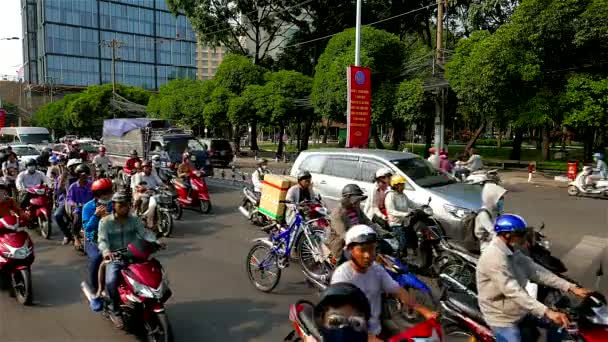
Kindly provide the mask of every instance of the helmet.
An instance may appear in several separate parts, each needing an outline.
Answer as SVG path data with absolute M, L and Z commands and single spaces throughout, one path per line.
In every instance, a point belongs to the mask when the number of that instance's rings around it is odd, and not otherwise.
M 522 217 L 518 215 L 510 214 L 503 214 L 497 218 L 494 229 L 496 233 L 510 232 L 525 232 L 527 225 L 526 221 Z
M 326 288 L 320 295 L 320 300 L 314 309 L 315 320 L 319 320 L 326 311 L 328 307 L 338 307 L 347 304 L 349 304 L 353 306 L 364 314 L 367 321 L 371 315 L 371 310 L 369 302 L 365 294 L 355 284 L 344 282 L 338 282 L 340 283 L 335 283 Z
M 430 154 L 435 154 L 436 151 L 434 147 L 432 147 L 428 150 Z
M 298 182 L 305 179 L 311 179 L 312 177 L 311 173 L 309 171 L 305 170 L 299 170 L 297 173 L 297 178 Z
M 447 155 L 447 153 L 445 149 L 446 148 L 441 148 L 439 154 L 442 155 Z
M 53 155 L 50 157 L 49 158 L 49 163 L 54 164 L 58 163 L 59 162 L 59 158 L 57 156 Z
M 392 176 L 393 172 L 393 171 L 387 168 L 382 168 L 378 170 L 377 171 L 375 175 L 376 180 L 377 179 L 386 176 Z
M 347 184 L 342 190 L 342 197 L 345 198 L 358 197 L 362 200 L 366 199 L 367 197 L 359 186 L 355 184 Z
M 99 179 L 94 182 L 93 183 L 91 187 L 91 191 L 95 193 L 96 192 L 111 191 L 113 188 L 112 180 L 108 178 L 103 178 Z
M 260 166 L 264 164 L 268 163 L 268 160 L 264 158 L 260 158 L 262 159 L 258 159 L 256 163 L 256 165 Z
M 601 153 L 598 152 L 593 154 L 593 158 L 599 159 L 603 159 L 604 157 L 605 156 Z
M 130 151 L 130 157 L 137 157 L 138 155 L 137 150 L 134 149 Z
M 80 175 L 84 174 L 85 175 L 90 175 L 90 167 L 84 164 L 80 164 L 76 167 L 75 172 L 76 173 Z
M 407 181 L 404 176 L 398 175 L 393 175 L 391 178 L 390 186 L 395 186 L 399 184 L 406 184 L 407 182 Z
M 105 146 L 100 146 L 98 149 L 99 152 L 106 152 L 106 150 Z
M 119 191 L 113 194 L 111 201 L 117 203 L 129 203 L 130 201 L 129 197 L 125 191 Z
M 37 163 L 35 159 L 29 159 L 26 163 L 26 167 L 33 166 L 37 166 Z
M 70 159 L 67 163 L 66 167 L 70 168 L 70 167 L 82 164 L 82 160 L 80 159 Z
M 345 241 L 345 246 L 348 247 L 353 244 L 361 244 L 375 242 L 379 239 L 378 238 L 377 233 L 370 227 L 366 225 L 360 224 L 352 227 L 346 232 Z

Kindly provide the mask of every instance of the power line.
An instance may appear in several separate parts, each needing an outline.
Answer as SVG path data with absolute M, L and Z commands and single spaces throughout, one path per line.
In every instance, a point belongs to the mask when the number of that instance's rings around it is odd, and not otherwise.
M 373 25 L 400 17 L 406 15 L 414 13 L 437 5 L 437 3 L 436 3 L 429 5 L 418 8 L 411 11 L 406 12 L 387 18 L 371 23 L 363 25 L 364 26 L 369 26 Z M 285 46 L 285 48 L 290 47 L 303 45 L 320 40 L 332 37 L 342 32 L 338 32 L 336 33 L 306 41 L 297 43 Z

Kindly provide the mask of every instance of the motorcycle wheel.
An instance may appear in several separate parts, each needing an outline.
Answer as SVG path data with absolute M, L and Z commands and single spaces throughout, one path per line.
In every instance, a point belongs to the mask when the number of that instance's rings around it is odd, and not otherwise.
M 567 190 L 568 194 L 568 195 L 573 196 L 577 196 L 579 193 L 579 191 L 577 187 L 573 185 L 570 185 Z
M 52 231 L 51 224 L 51 222 L 46 218 L 42 216 L 39 216 L 38 219 L 39 232 L 44 239 L 50 239 Z
M 472 342 L 481 341 L 483 340 L 477 338 L 477 337 L 474 333 L 463 328 L 456 324 L 448 324 L 444 326 L 444 336 L 446 336 L 446 340 L 453 341 L 468 342 Z
M 173 220 L 180 220 L 182 217 L 183 213 L 183 209 L 182 207 L 176 199 L 173 203 L 173 208 L 171 212 L 171 214 L 173 218 Z
M 206 214 L 208 214 L 211 210 L 211 202 L 206 200 L 200 200 L 199 202 L 199 206 L 201 213 Z
M 20 304 L 25 305 L 31 305 L 33 300 L 33 296 L 31 276 L 31 269 L 22 269 L 12 274 L 12 287 L 17 300 Z
M 173 218 L 168 211 L 159 211 L 158 225 L 158 232 L 164 237 L 168 237 L 171 235 L 173 228 Z
M 311 246 L 307 238 L 302 233 L 298 241 L 297 250 L 298 259 L 305 275 L 318 279 L 323 276 L 328 276 L 331 272 L 331 270 L 325 262 L 319 262 L 315 260 L 314 255 L 323 253 L 323 251 L 317 249 L 321 248 L 322 241 L 324 236 L 324 232 L 320 230 L 312 230 L 310 238 L 315 246 Z
M 146 332 L 146 341 L 153 342 L 173 342 L 174 339 L 172 329 L 170 322 L 166 313 L 162 312 L 156 314 L 156 322 L 146 322 L 145 326 Z
M 276 254 L 272 254 L 272 250 L 271 247 L 263 243 L 257 243 L 252 246 L 246 258 L 246 266 L 248 277 L 253 286 L 263 292 L 270 292 L 278 285 L 281 275 L 281 270 L 278 265 L 278 260 Z M 271 270 L 266 270 L 260 267 L 259 262 L 264 261 L 270 266 L 268 266 Z M 260 273 L 260 280 L 255 280 L 255 274 Z M 260 283 L 263 281 L 268 277 L 268 283 L 266 284 Z M 256 252 L 261 252 L 258 257 Z

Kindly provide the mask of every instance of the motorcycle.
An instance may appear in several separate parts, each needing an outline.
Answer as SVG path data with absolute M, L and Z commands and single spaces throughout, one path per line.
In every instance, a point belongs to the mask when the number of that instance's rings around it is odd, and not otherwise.
M 585 177 L 587 177 L 582 170 L 577 176 L 574 181 L 570 182 L 567 191 L 570 196 L 578 196 L 582 195 L 589 196 L 602 196 L 608 198 L 608 179 L 603 179 L 599 180 L 592 186 L 585 186 Z
M 40 185 L 26 189 L 26 192 L 30 194 L 30 199 L 25 211 L 26 215 L 31 218 L 30 221 L 30 228 L 37 230 L 43 238 L 50 239 L 52 232 L 52 223 L 51 216 L 53 207 L 52 192 L 48 186 L 44 185 Z
M 260 201 L 259 193 L 254 192 L 251 188 L 245 187 L 243 191 L 244 198 L 243 196 L 242 205 L 238 209 L 242 214 L 256 226 L 267 226 L 272 222 L 269 218 L 258 210 L 259 201 Z
M 191 187 L 190 194 L 190 199 L 188 199 L 188 192 L 190 191 L 182 179 L 176 178 L 172 179 L 171 182 L 174 186 L 177 192 L 177 198 L 181 207 L 193 208 L 197 208 L 204 214 L 210 213 L 211 205 L 209 194 L 208 187 L 203 177 L 204 175 L 202 172 L 197 170 L 198 171 L 191 171 L 189 175 L 189 179 Z
M 138 215 L 145 220 L 154 211 L 155 230 L 159 236 L 168 237 L 171 235 L 174 226 L 172 210 L 173 202 L 173 198 L 171 192 L 165 188 L 159 188 L 147 191 L 148 203 L 146 210 Z
M 439 323 L 436 319 L 432 318 L 412 326 L 411 324 L 398 324 L 398 321 L 384 321 L 386 326 L 390 326 L 389 330 L 397 332 L 386 340 L 389 342 L 414 341 L 440 342 L 443 341 L 443 331 Z M 300 301 L 295 304 L 290 305 L 290 309 L 289 318 L 295 328 L 283 341 L 323 341 L 315 322 L 314 315 L 314 306 L 311 302 L 305 301 Z
M 20 304 L 24 305 L 28 305 L 32 304 L 33 296 L 31 273 L 31 266 L 35 260 L 34 251 L 34 245 L 28 233 L 20 228 L 21 224 L 16 216 L 9 215 L 0 219 L 0 281 L 5 284 L 10 281 L 12 291 Z
M 151 258 L 152 254 L 160 249 L 160 245 L 140 240 L 130 244 L 125 248 L 112 253 L 112 260 L 124 263 L 125 267 L 120 271 L 121 277 L 118 287 L 118 291 L 120 298 L 120 305 L 126 330 L 137 333 L 139 328 L 143 326 L 145 331 L 141 332 L 148 341 L 160 341 L 169 342 L 173 341 L 173 335 L 171 325 L 165 309 L 165 303 L 171 297 L 172 293 L 169 287 L 167 276 L 160 262 L 156 258 Z M 103 312 L 104 316 L 108 317 L 110 313 L 108 305 L 111 301 L 106 292 L 102 290 L 95 294 L 86 281 L 81 283 L 81 290 L 89 302 L 90 308 L 96 312 Z M 103 279 L 105 279 L 105 265 L 111 261 L 107 260 L 100 266 L 99 275 L 100 282 L 99 289 L 103 289 Z
M 466 184 L 479 185 L 483 186 L 484 184 L 488 183 L 501 184 L 501 179 L 498 173 L 498 169 L 477 170 L 469 173 L 466 169 L 462 168 L 460 162 L 456 162 L 455 168 L 453 172 L 454 177 L 459 181 Z

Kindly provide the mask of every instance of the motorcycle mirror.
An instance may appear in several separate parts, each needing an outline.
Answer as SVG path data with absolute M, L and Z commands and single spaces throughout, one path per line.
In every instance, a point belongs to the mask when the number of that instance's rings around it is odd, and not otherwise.
M 429 197 L 427 204 L 427 205 L 431 205 L 430 204 L 432 200 L 432 197 Z
M 596 272 L 596 281 L 595 288 L 598 290 L 601 282 L 601 278 L 603 277 L 603 266 L 601 260 L 597 271 Z
M 538 229 L 542 231 L 545 227 L 545 223 L 543 222 L 542 221 L 540 228 Z

